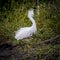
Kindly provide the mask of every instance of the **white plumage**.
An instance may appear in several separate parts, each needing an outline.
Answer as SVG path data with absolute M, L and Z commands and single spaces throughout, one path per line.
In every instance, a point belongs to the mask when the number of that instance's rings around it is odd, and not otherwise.
M 19 40 L 20 39 L 26 38 L 32 36 L 34 33 L 35 35 L 35 33 L 37 29 L 36 28 L 36 24 L 33 18 L 34 12 L 33 10 L 29 10 L 28 13 L 28 17 L 31 21 L 32 22 L 32 26 L 31 27 L 27 27 L 21 28 L 17 31 L 16 31 L 15 35 L 15 39 Z

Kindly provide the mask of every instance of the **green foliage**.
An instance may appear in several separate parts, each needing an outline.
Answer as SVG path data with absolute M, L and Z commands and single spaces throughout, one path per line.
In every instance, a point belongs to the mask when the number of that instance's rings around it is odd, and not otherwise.
M 36 1 L 35 3 L 34 0 L 28 0 L 30 1 L 26 0 L 27 1 L 23 0 L 24 1 L 21 0 L 21 2 L 20 4 L 20 0 L 8 0 L 8 3 L 10 1 L 10 5 L 5 3 L 5 4 L 2 8 L 1 6 L 2 10 L 0 12 L 0 38 L 2 39 L 0 43 L 1 44 L 5 43 L 5 41 L 11 43 L 12 45 L 21 44 L 23 45 L 21 46 L 25 49 L 20 49 L 20 51 L 24 50 L 22 53 L 24 52 L 28 54 L 32 51 L 30 50 L 35 50 L 33 51 L 34 55 L 33 53 L 32 57 L 31 56 L 31 55 L 24 57 L 22 58 L 25 60 L 27 60 L 31 57 L 32 58 L 37 58 L 36 59 L 36 60 L 41 58 L 42 56 L 41 55 L 46 53 L 47 54 L 51 54 L 47 56 L 50 57 L 52 56 L 50 55 L 54 52 L 52 51 L 58 51 L 57 48 L 58 50 L 57 46 L 58 47 L 57 45 L 51 46 L 53 45 L 50 45 L 46 46 L 48 45 L 42 46 L 38 45 L 40 46 L 35 46 L 37 44 L 46 39 L 48 39 L 55 36 L 55 35 L 60 34 L 60 19 L 59 21 L 60 17 L 60 9 L 56 6 L 60 6 L 58 5 L 60 4 L 56 5 L 58 4 L 56 3 L 60 3 L 56 0 L 57 2 L 54 2 L 52 5 L 50 2 L 46 3 L 47 0 L 46 1 L 42 0 L 39 5 L 39 15 L 38 13 L 38 9 L 36 5 Z M 30 8 L 34 8 L 35 15 L 34 16 L 35 22 L 36 20 L 37 30 L 36 35 L 34 35 L 28 39 L 23 39 L 23 42 L 22 40 L 18 41 L 16 41 L 14 37 L 15 35 L 15 30 L 16 32 L 19 28 L 28 26 L 28 27 L 32 25 L 32 24 L 28 18 L 27 16 L 28 12 L 28 8 L 29 10 Z M 27 43 L 27 47 L 30 43 L 31 47 L 29 48 L 26 47 L 26 46 Z M 32 44 L 33 45 L 36 47 L 33 48 Z M 9 37 L 9 39 L 7 38 L 5 37 Z M 14 59 L 13 55 L 12 58 L 13 59 Z M 3 39 L 1 37 L 2 35 Z M 47 59 L 49 59 L 48 57 Z M 32 1 L 34 2 L 31 2 Z M 6 7 L 7 6 L 9 7 Z

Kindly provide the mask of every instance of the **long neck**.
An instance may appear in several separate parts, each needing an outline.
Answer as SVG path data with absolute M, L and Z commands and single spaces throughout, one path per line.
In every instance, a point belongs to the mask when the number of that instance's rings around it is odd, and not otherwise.
M 34 33 L 34 35 L 37 30 L 35 20 L 31 17 L 28 18 L 31 20 L 32 24 L 31 28 Z
M 36 27 L 36 24 L 33 18 L 31 17 L 28 18 L 30 19 L 32 23 L 32 27 Z

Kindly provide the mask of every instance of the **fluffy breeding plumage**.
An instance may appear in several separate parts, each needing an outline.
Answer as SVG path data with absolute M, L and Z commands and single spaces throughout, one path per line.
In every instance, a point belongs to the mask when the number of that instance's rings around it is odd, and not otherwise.
M 34 33 L 35 35 L 35 33 L 37 29 L 36 28 L 36 24 L 33 18 L 34 12 L 33 10 L 29 10 L 28 13 L 28 17 L 31 21 L 32 22 L 32 26 L 31 27 L 27 27 L 21 28 L 17 31 L 16 31 L 15 35 L 15 39 L 19 40 L 20 39 L 26 38 L 32 36 Z

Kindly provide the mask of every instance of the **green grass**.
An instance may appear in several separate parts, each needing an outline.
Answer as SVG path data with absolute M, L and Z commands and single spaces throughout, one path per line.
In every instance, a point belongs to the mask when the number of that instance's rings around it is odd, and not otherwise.
M 54 5 L 50 4 L 42 3 L 39 5 L 39 16 L 37 13 L 37 9 L 38 11 L 37 6 L 33 6 L 37 8 L 35 9 L 34 10 L 34 14 L 35 12 L 34 18 L 36 22 L 37 28 L 37 30 L 36 35 L 34 35 L 28 39 L 25 39 L 17 41 L 14 37 L 15 35 L 15 30 L 16 32 L 19 28 L 23 27 L 27 27 L 28 25 L 28 27 L 32 25 L 31 21 L 29 20 L 27 16 L 28 12 L 29 7 L 28 9 L 27 6 L 27 5 L 23 5 L 24 4 L 20 5 L 20 8 L 17 4 L 18 8 L 18 9 L 14 7 L 16 9 L 14 10 L 10 11 L 12 10 L 2 11 L 0 13 L 0 36 L 1 34 L 4 39 L 0 42 L 0 44 L 2 44 L 6 41 L 7 43 L 7 41 L 13 45 L 19 44 L 20 43 L 24 43 L 30 45 L 28 44 L 33 44 L 33 45 L 42 41 L 46 39 L 48 39 L 54 36 L 58 33 L 59 33 L 60 29 L 59 30 L 60 24 L 58 18 L 60 17 L 58 17 L 59 15 L 57 11 L 59 10 L 56 11 L 55 9 L 55 12 L 53 7 L 52 6 Z M 39 56 L 43 53 L 48 51 L 48 53 L 51 49 L 52 44 L 51 47 L 49 44 L 48 47 L 42 46 L 44 47 L 37 46 L 39 47 L 35 47 L 36 55 L 40 55 Z M 5 37 L 7 37 L 8 35 L 9 39 L 5 39 Z M 32 6 L 30 5 L 28 5 L 28 6 Z M 58 15 L 58 16 L 56 15 L 57 13 Z

